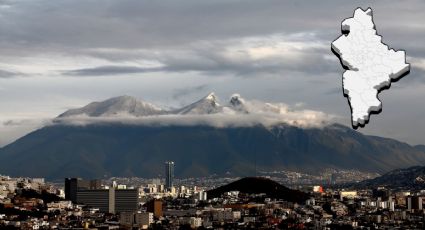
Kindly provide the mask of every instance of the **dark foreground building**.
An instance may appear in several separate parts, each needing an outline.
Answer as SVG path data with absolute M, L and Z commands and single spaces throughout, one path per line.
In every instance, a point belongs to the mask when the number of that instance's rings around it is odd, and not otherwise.
M 95 208 L 99 208 L 100 212 L 116 213 L 125 212 L 130 212 L 137 211 L 138 207 L 138 189 L 118 189 L 111 187 L 108 189 L 102 189 L 99 183 L 95 182 L 91 183 L 84 183 L 80 184 L 81 179 L 71 178 L 65 178 L 65 195 L 66 199 L 79 204 L 83 204 L 89 207 Z

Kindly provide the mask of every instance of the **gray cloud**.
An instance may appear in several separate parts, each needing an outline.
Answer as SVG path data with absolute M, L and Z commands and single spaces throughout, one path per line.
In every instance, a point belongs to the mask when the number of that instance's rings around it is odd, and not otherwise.
M 3 126 L 12 126 L 18 124 L 22 124 L 20 123 L 16 123 L 16 122 L 12 120 L 7 120 L 9 121 L 4 121 L 3 124 Z
M 65 71 L 63 71 L 63 74 L 71 76 L 106 76 L 111 75 L 132 74 L 136 73 L 157 72 L 166 70 L 163 68 L 146 68 L 130 66 L 101 66 L 99 67 L 89 68 L 73 70 Z
M 21 73 L 8 71 L 2 70 L 0 68 L 0 78 L 10 78 L 18 76 L 22 76 L 22 74 Z
M 39 128 L 48 125 L 52 123 L 48 120 L 44 119 L 14 119 L 3 121 L 0 118 L 0 146 L 2 146 L 11 142 L 21 137 L 22 135 Z
M 174 1 L 168 0 L 159 2 L 145 1 L 129 1 L 98 0 L 90 1 L 70 0 L 50 1 L 46 0 L 28 1 L 11 1 L 3 0 L 0 10 L 0 28 L 8 33 L 0 33 L 0 49 L 3 55 L 9 58 L 36 55 L 40 53 L 50 53 L 89 57 L 106 60 L 111 62 L 88 66 L 77 66 L 64 71 L 53 71 L 53 74 L 63 74 L 69 76 L 109 76 L 158 72 L 182 72 L 195 71 L 208 75 L 218 75 L 229 73 L 240 76 L 255 76 L 265 74 L 285 74 L 294 71 L 317 75 L 339 70 L 334 60 L 323 59 L 331 51 L 327 48 L 304 48 L 298 57 L 280 56 L 272 56 L 253 60 L 240 58 L 234 59 L 222 54 L 222 50 L 248 37 L 261 37 L 266 38 L 274 34 L 282 34 L 292 41 L 311 42 L 327 45 L 340 34 L 340 21 L 352 14 L 353 9 L 360 6 L 374 8 L 375 21 L 379 32 L 391 47 L 406 49 L 408 53 L 420 57 L 425 57 L 425 50 L 415 45 L 424 38 L 424 27 L 421 23 L 425 6 L 424 2 L 416 0 L 387 3 L 362 1 L 341 3 L 335 0 L 321 1 L 320 7 L 312 7 L 311 2 L 301 1 L 294 3 L 276 0 L 258 1 L 221 0 L 205 3 L 194 0 Z M 141 59 L 160 62 L 162 67 L 149 67 L 135 64 L 129 65 L 125 62 L 137 62 Z
M 196 86 L 183 88 L 177 89 L 175 89 L 173 95 L 171 96 L 175 99 L 180 99 L 186 97 L 191 94 L 196 93 L 200 93 L 205 92 L 208 87 L 208 85 L 204 84 L 200 85 L 198 85 Z
M 413 84 L 421 84 L 425 83 L 425 70 L 420 68 L 418 68 L 413 65 L 411 67 L 410 73 L 401 79 L 394 85 L 398 85 L 401 87 L 408 87 L 412 85 Z M 401 83 L 403 83 L 404 84 L 399 84 L 399 82 Z
M 2 125 L 6 127 L 7 126 L 18 126 L 27 125 L 33 123 L 34 123 L 34 121 L 27 119 L 24 119 L 20 120 L 7 120 L 2 122 Z
M 126 0 L 118 2 L 113 0 L 99 1 L 77 1 L 73 0 L 51 1 L 39 0 L 37 1 L 19 1 L 11 2 L 11 8 L 2 10 L 2 15 L 12 20 L 5 22 L 1 22 L 1 27 L 7 29 L 8 33 L 0 35 L 0 40 L 15 44 L 17 38 L 25 45 L 47 46 L 51 48 L 70 47 L 112 47 L 129 48 L 175 46 L 191 43 L 195 40 L 224 39 L 235 37 L 258 35 L 305 30 L 317 30 L 316 25 L 325 19 L 316 19 L 315 23 L 300 19 L 299 14 L 293 10 L 302 11 L 306 14 L 313 13 L 317 14 L 324 13 L 327 9 L 311 9 L 310 4 L 288 4 L 281 1 L 270 1 L 266 3 L 254 1 L 247 1 L 242 4 L 238 1 L 226 1 L 222 0 L 206 3 L 190 0 L 180 2 L 172 1 L 153 2 L 149 1 L 130 1 Z M 284 17 L 276 17 L 279 15 L 288 15 Z M 256 17 L 249 17 L 255 13 Z
M 308 1 L 288 2 L 276 0 L 264 1 L 258 1 L 220 0 L 206 3 L 193 0 L 178 1 L 167 0 L 159 2 L 155 1 L 137 1 L 125 0 L 121 1 L 107 0 L 84 1 L 70 0 L 50 1 L 46 0 L 28 1 L 16 0 L 18 1 L 4 1 L 11 7 L 0 10 L 2 16 L 11 20 L 0 22 L 1 27 L 9 32 L 0 36 L 0 40 L 9 43 L 20 41 L 25 45 L 30 47 L 34 45 L 52 47 L 113 47 L 128 48 L 178 46 L 198 40 L 225 39 L 237 37 L 252 36 L 285 32 L 290 33 L 302 31 L 321 31 L 323 37 L 330 39 L 339 32 L 337 22 L 351 14 L 354 8 L 360 6 L 366 7 L 370 6 L 382 10 L 375 12 L 378 21 L 382 28 L 398 28 L 392 33 L 416 33 L 420 27 L 424 5 L 423 1 L 408 1 L 391 3 L 362 1 L 340 3 L 340 1 L 330 0 L 321 1 L 320 6 L 314 6 Z M 409 15 L 404 15 L 395 21 L 387 19 L 400 15 L 400 11 L 408 11 Z
M 107 66 L 100 66 L 92 68 L 87 68 L 63 71 L 63 75 L 74 76 L 110 76 L 128 74 L 133 74 L 155 72 L 188 72 L 193 71 L 208 75 L 214 76 L 226 73 L 241 76 L 257 76 L 262 73 L 275 74 L 281 74 L 293 71 L 309 73 L 314 76 L 323 73 L 335 72 L 338 71 L 337 59 L 329 55 L 329 49 L 323 41 L 314 42 L 308 41 L 312 35 L 306 35 L 299 40 L 294 40 L 290 36 L 278 36 L 274 39 L 266 38 L 265 39 L 257 38 L 254 42 L 250 42 L 248 37 L 246 44 L 241 45 L 232 40 L 219 41 L 215 41 L 207 43 L 199 43 L 193 44 L 189 47 L 179 49 L 163 50 L 155 54 L 147 55 L 142 51 L 138 58 L 140 59 L 159 63 L 158 67 L 127 66 L 123 65 Z M 117 55 L 121 56 L 122 52 Z M 113 52 L 110 56 L 114 56 Z M 133 58 L 136 59 L 133 53 Z

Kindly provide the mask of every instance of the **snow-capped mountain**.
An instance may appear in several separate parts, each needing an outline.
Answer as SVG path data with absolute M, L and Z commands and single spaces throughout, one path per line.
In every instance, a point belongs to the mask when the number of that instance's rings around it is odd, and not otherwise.
M 217 113 L 222 112 L 222 106 L 218 103 L 218 99 L 214 93 L 210 93 L 205 97 L 196 102 L 193 103 L 180 109 L 178 109 L 173 112 L 176 114 L 198 114 L 196 115 L 205 114 L 213 114 Z
M 226 104 L 220 105 L 217 98 L 213 93 L 196 102 L 177 110 L 163 110 L 151 104 L 126 96 L 113 98 L 102 102 L 95 102 L 79 109 L 70 110 L 60 116 L 50 124 L 27 135 L 0 149 L 0 168 L 3 173 L 15 176 L 25 176 L 29 175 L 54 179 L 63 178 L 70 175 L 89 178 L 97 178 L 105 175 L 122 176 L 154 177 L 161 173 L 161 165 L 169 159 L 178 163 L 176 175 L 184 177 L 197 177 L 215 174 L 240 176 L 249 173 L 255 173 L 257 169 L 270 171 L 293 170 L 311 170 L 309 174 L 325 168 L 348 169 L 380 173 L 402 167 L 408 167 L 419 164 L 425 164 L 425 157 L 423 146 L 414 147 L 392 139 L 364 135 L 342 125 L 322 123 L 329 117 L 322 112 L 302 109 L 278 103 L 269 103 L 253 100 L 245 100 L 235 93 Z
M 93 102 L 81 108 L 73 109 L 67 111 L 59 116 L 59 118 L 64 118 L 80 116 L 97 117 L 111 117 L 125 115 L 137 117 L 146 116 L 165 114 L 168 112 L 152 104 L 138 100 L 138 99 L 128 96 L 119 96 L 121 97 L 116 97 L 100 102 Z
M 236 114 L 269 113 L 279 114 L 279 113 L 286 108 L 278 104 L 265 103 L 258 101 L 247 101 L 238 94 L 233 94 L 228 103 L 221 105 L 217 96 L 212 92 L 199 100 L 182 108 L 171 110 L 166 110 L 154 105 L 129 96 L 122 96 L 116 97 L 100 102 L 93 102 L 83 107 L 69 110 L 57 117 L 60 118 L 68 118 L 85 116 L 90 117 L 111 117 L 125 115 L 132 117 L 139 117 L 168 114 L 181 115 L 189 115 L 224 114 Z
M 245 100 L 238 94 L 233 94 L 228 102 L 221 105 L 215 93 L 211 93 L 195 102 L 181 108 L 167 110 L 146 102 L 127 96 L 116 97 L 100 102 L 93 102 L 81 108 L 71 109 L 57 117 L 54 122 L 61 122 L 79 124 L 85 124 L 95 122 L 127 122 L 143 124 L 175 124 L 179 123 L 184 124 L 206 124 L 221 127 L 229 125 L 236 126 L 246 126 L 260 124 L 267 126 L 284 123 L 306 127 L 307 126 L 321 126 L 329 121 L 332 117 L 319 111 L 307 110 L 296 108 L 296 110 L 285 104 L 279 103 L 267 103 L 256 100 Z
M 238 111 L 242 113 L 249 113 L 245 100 L 238 94 L 233 94 L 230 99 L 229 106 L 231 108 L 236 111 Z
M 122 96 L 116 97 L 100 102 L 93 102 L 83 107 L 69 110 L 57 117 L 60 118 L 68 118 L 85 116 L 88 117 L 112 117 L 125 115 L 129 117 L 139 117 L 159 115 L 169 114 L 180 115 L 201 115 L 223 113 L 229 113 L 229 109 L 234 113 L 240 112 L 247 113 L 248 111 L 245 107 L 245 100 L 241 98 L 239 94 L 234 94 L 231 98 L 229 104 L 222 106 L 219 102 L 218 98 L 213 92 L 199 100 L 182 108 L 171 110 L 165 110 L 154 105 L 129 96 Z

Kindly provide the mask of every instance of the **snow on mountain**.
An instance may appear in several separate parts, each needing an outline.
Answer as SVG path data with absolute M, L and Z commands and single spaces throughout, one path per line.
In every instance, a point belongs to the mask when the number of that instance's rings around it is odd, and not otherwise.
M 81 116 L 94 117 L 101 117 L 128 116 L 132 116 L 136 117 L 158 115 L 168 113 L 160 108 L 159 108 L 152 104 L 138 100 L 138 99 L 128 96 L 119 96 L 121 97 L 116 97 L 100 102 L 93 102 L 81 108 L 73 109 L 67 111 L 59 116 L 59 118 L 64 118 Z
M 233 94 L 230 99 L 229 106 L 232 109 L 239 112 L 244 113 L 249 113 L 248 108 L 247 108 L 245 100 L 238 94 Z
M 232 95 L 229 101 L 223 105 L 220 105 L 218 98 L 213 92 L 203 98 L 182 108 L 173 110 L 164 110 L 151 104 L 136 99 L 128 96 L 115 97 L 101 102 L 93 102 L 81 108 L 69 110 L 56 118 L 53 122 L 76 124 L 81 125 L 94 122 L 121 122 L 134 124 L 165 125 L 173 125 L 177 124 L 186 125 L 210 125 L 219 127 L 232 126 L 247 126 L 259 124 L 267 126 L 271 126 L 282 123 L 306 127 L 307 126 L 321 126 L 333 119 L 333 115 L 328 115 L 319 111 L 299 109 L 294 109 L 287 105 L 282 103 L 267 103 L 255 100 L 245 100 L 238 94 Z
M 200 100 L 182 108 L 175 111 L 174 113 L 179 114 L 195 114 L 199 115 L 204 114 L 213 114 L 222 112 L 222 106 L 218 103 L 218 99 L 214 93 L 210 93 L 205 97 Z
M 259 101 L 247 101 L 238 94 L 233 94 L 228 103 L 224 105 L 220 105 L 218 98 L 213 92 L 199 100 L 182 108 L 171 110 L 164 110 L 152 104 L 138 100 L 138 99 L 128 96 L 115 97 L 101 102 L 93 102 L 83 107 L 69 110 L 57 117 L 59 118 L 86 117 L 117 117 L 121 116 L 134 117 L 140 117 L 156 115 L 196 115 L 219 114 L 245 114 L 268 113 L 270 112 L 279 114 L 282 109 L 286 109 L 280 105 L 276 105 L 268 103 L 264 103 Z

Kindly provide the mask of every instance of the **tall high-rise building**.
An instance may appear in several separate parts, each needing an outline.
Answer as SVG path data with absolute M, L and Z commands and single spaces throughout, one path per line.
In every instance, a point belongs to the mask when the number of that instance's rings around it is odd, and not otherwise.
M 168 162 L 165 162 L 165 185 L 167 189 L 171 189 L 172 186 L 173 188 L 174 171 L 174 162 L 170 161 L 166 161 Z
M 69 200 L 75 203 L 76 201 L 77 192 L 78 186 L 78 178 L 65 178 L 65 199 L 68 200 Z

